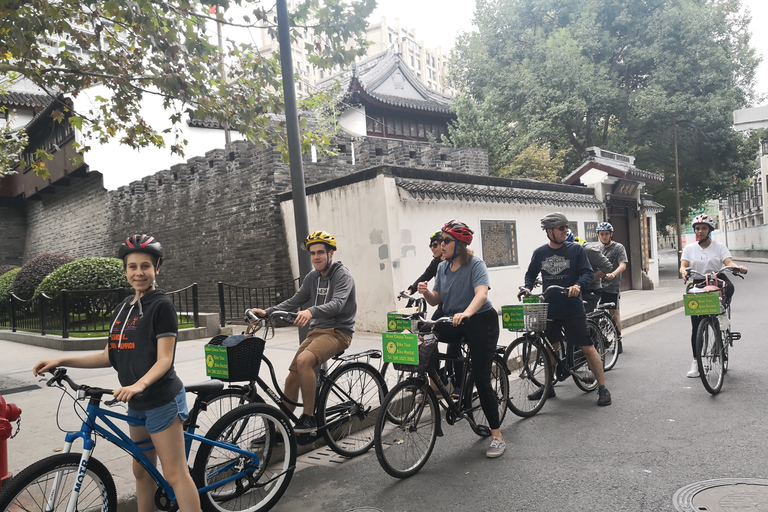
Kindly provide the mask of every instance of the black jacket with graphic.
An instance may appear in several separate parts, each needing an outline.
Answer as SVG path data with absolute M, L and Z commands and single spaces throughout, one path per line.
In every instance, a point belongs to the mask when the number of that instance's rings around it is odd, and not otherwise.
M 120 384 L 124 387 L 134 384 L 147 373 L 156 362 L 158 357 L 157 340 L 162 337 L 169 336 L 176 338 L 178 330 L 177 317 L 172 303 L 163 290 L 155 290 L 145 294 L 136 304 L 130 304 L 136 296 L 132 295 L 116 306 L 111 322 L 108 352 L 111 364 L 117 371 Z M 138 410 L 147 410 L 167 404 L 179 393 L 183 386 L 172 365 L 164 375 L 141 393 L 130 400 L 129 407 Z

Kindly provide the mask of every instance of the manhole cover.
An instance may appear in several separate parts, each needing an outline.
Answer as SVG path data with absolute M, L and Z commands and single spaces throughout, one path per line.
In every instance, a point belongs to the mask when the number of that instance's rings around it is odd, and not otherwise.
M 673 497 L 673 504 L 676 510 L 682 512 L 747 512 L 768 511 L 768 480 L 754 479 L 739 479 L 726 478 L 705 481 L 689 485 L 678 490 Z

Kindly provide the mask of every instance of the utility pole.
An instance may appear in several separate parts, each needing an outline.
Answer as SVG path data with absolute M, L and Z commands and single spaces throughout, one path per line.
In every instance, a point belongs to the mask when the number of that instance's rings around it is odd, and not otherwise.
M 681 264 L 682 244 L 681 221 L 680 187 L 679 180 L 678 148 L 677 135 L 677 123 L 674 119 L 674 141 L 675 163 L 675 186 L 676 198 L 677 220 L 677 224 L 676 228 L 677 234 L 677 258 L 678 270 Z M 678 277 L 682 280 L 682 275 Z
M 294 215 L 299 266 L 300 282 L 311 270 L 311 264 L 308 252 L 301 249 L 304 241 L 309 234 L 308 211 L 305 188 L 301 147 L 292 58 L 290 42 L 289 20 L 286 0 L 277 0 L 276 4 L 281 67 L 284 97 L 287 135 Z M 300 343 L 306 336 L 307 328 L 299 329 Z

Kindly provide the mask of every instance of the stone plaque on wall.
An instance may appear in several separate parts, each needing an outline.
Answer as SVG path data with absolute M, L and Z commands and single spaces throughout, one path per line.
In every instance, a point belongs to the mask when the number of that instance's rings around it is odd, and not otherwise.
M 596 230 L 598 222 L 584 222 L 585 232 L 583 237 L 586 242 L 598 242 L 598 236 Z
M 483 258 L 488 268 L 496 267 L 518 265 L 518 253 L 516 233 L 516 221 L 487 221 L 483 220 L 481 223 L 481 237 L 483 254 Z

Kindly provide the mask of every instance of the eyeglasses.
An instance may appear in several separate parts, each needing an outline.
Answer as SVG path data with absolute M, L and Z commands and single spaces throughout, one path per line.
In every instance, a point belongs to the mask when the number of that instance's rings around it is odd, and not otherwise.
M 557 227 L 553 228 L 560 231 L 564 231 L 568 229 L 568 226 L 559 226 Z
M 440 246 L 440 242 L 436 242 L 438 241 L 431 243 L 430 246 L 432 248 L 436 248 Z
M 441 242 L 441 244 L 448 245 L 453 242 L 454 242 L 454 239 L 447 238 L 443 238 Z

